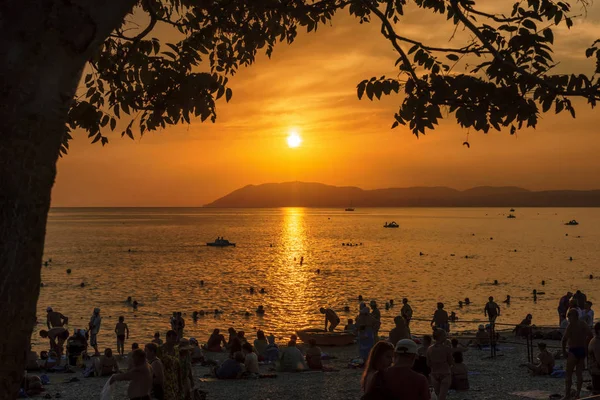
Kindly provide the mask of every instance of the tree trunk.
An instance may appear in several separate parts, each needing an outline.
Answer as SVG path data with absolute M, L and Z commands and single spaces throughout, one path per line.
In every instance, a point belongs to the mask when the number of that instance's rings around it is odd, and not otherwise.
M 47 217 L 50 205 L 51 191 L 56 174 L 56 166 L 69 108 L 86 62 L 111 31 L 120 25 L 137 0 L 1 0 L 0 5 L 0 320 L 5 327 L 0 335 L 0 399 L 16 399 L 25 366 L 26 355 L 35 321 Z

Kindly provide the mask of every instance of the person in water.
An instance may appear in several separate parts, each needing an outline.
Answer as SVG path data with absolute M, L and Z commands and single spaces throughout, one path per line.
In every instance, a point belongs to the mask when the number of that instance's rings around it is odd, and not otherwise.
M 575 370 L 577 378 L 577 384 L 576 397 L 579 398 L 583 382 L 583 376 L 582 376 L 588 343 L 588 341 L 592 336 L 591 330 L 587 324 L 579 319 L 579 312 L 575 309 L 570 309 L 567 315 L 569 323 L 566 329 L 565 334 L 562 339 L 562 349 L 564 357 L 567 359 L 565 381 L 565 399 L 569 399 L 571 392 L 573 371 Z
M 490 324 L 494 324 L 495 322 L 497 317 L 500 316 L 500 308 L 497 303 L 494 302 L 494 298 L 490 295 L 488 303 L 485 305 L 484 310 L 484 316 L 488 316 Z
M 140 349 L 136 349 L 132 355 L 134 364 L 132 369 L 125 373 L 113 375 L 109 380 L 109 384 L 118 381 L 130 381 L 127 393 L 129 398 L 132 400 L 149 400 L 151 399 L 150 395 L 153 387 L 153 378 L 152 369 L 146 359 L 146 355 L 144 351 Z
M 335 331 L 334 330 L 339 324 L 341 320 L 337 314 L 333 309 L 329 308 L 325 308 L 321 307 L 320 312 L 325 315 L 325 330 L 331 332 Z M 328 328 L 328 323 L 329 325 L 329 330 Z
M 344 328 L 344 332 L 345 331 L 352 333 L 356 335 L 357 331 L 357 328 L 355 324 L 353 319 L 348 319 L 348 323 L 347 324 Z
M 125 339 L 129 339 L 129 332 L 128 325 L 124 321 L 124 316 L 120 316 L 118 322 L 115 327 L 115 331 L 117 339 L 117 351 L 119 355 L 124 356 L 124 349 Z

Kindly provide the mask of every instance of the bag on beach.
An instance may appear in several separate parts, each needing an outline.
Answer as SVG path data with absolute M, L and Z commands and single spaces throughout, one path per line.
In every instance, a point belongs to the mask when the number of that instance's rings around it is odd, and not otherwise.
M 114 385 L 110 383 L 110 379 L 108 379 L 105 384 L 100 395 L 100 400 L 112 400 L 113 398 L 113 393 Z

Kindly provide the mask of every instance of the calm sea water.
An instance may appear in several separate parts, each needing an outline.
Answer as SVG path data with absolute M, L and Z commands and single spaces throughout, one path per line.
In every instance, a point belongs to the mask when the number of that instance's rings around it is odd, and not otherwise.
M 53 258 L 50 266 L 42 268 L 43 286 L 38 304 L 38 330 L 44 328 L 46 307 L 50 305 L 70 318 L 70 328 L 85 328 L 94 307 L 102 308 L 103 322 L 99 338 L 100 348 L 115 346 L 114 329 L 118 316 L 124 315 L 131 331 L 131 341 L 148 342 L 156 330 L 164 335 L 169 328 L 169 316 L 174 311 L 183 311 L 187 324 L 186 335 L 205 341 L 212 329 L 233 327 L 245 330 L 250 338 L 258 328 L 279 337 L 288 336 L 297 329 L 323 325 L 319 307 L 330 306 L 337 310 L 343 322 L 357 315 L 359 294 L 378 302 L 382 310 L 383 332 L 390 329 L 403 297 L 409 297 L 417 318 L 430 318 L 438 301 L 445 302 L 448 312 L 455 311 L 461 320 L 484 319 L 482 309 L 488 296 L 493 294 L 500 302 L 509 293 L 513 301 L 509 308 L 502 305 L 501 322 L 518 322 L 530 311 L 537 325 L 557 323 L 556 307 L 558 298 L 568 290 L 581 289 L 594 301 L 599 279 L 589 280 L 589 274 L 600 275 L 600 209 L 530 209 L 516 209 L 516 219 L 507 219 L 508 210 L 495 208 L 376 208 L 355 210 L 287 208 L 276 209 L 52 209 L 49 218 L 44 259 Z M 234 248 L 215 248 L 204 245 L 221 235 L 238 245 Z M 195 310 L 215 311 L 222 310 L 223 314 L 203 316 L 194 324 L 190 314 Z M 475 328 L 477 324 L 460 321 L 451 327 L 455 331 Z M 429 332 L 428 322 L 414 322 L 413 333 Z M 130 295 L 141 304 L 136 312 L 124 302 Z M 458 301 L 468 296 L 474 304 L 459 310 Z M 400 229 L 383 229 L 383 223 L 394 220 L 400 224 Z M 545 292 L 534 304 L 531 293 L 534 288 Z M 386 312 L 383 304 L 393 298 L 397 306 Z M 253 313 L 259 304 L 267 310 L 263 317 Z M 577 218 L 580 226 L 565 226 L 564 222 Z M 34 333 L 33 342 L 40 346 L 40 338 Z M 341 245 L 348 242 L 362 244 L 350 247 Z M 267 294 L 258 294 L 259 288 L 265 288 Z M 344 306 L 349 306 L 352 312 L 343 312 Z

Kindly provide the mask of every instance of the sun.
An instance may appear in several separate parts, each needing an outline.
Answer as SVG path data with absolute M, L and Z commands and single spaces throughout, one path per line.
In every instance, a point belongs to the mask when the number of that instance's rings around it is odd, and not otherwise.
M 296 131 L 291 131 L 288 137 L 287 136 L 287 141 L 288 147 L 292 148 L 296 148 L 300 146 L 302 142 L 302 139 Z

